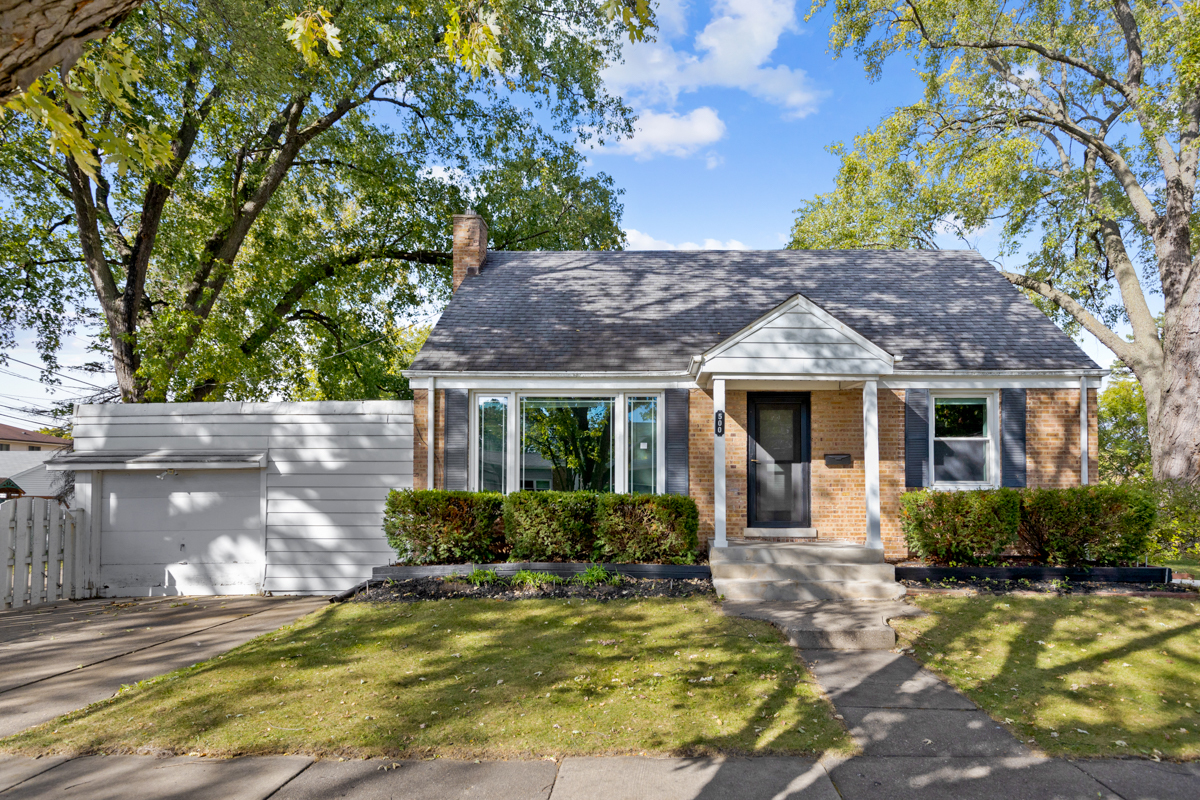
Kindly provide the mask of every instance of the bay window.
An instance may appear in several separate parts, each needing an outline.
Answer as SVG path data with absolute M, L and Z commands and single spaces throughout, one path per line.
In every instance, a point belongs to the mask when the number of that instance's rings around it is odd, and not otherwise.
M 665 455 L 662 445 L 664 420 L 661 395 L 637 392 L 579 396 L 480 391 L 472 394 L 471 488 L 482 491 L 580 491 L 650 493 L 665 491 Z

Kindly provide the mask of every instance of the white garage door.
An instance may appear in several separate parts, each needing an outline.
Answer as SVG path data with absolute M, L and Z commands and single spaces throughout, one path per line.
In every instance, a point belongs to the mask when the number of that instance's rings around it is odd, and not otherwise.
M 264 562 L 264 532 L 260 499 L 261 472 L 257 470 L 210 470 L 184 471 L 158 479 L 155 472 L 139 471 L 104 472 L 101 482 L 102 507 L 100 557 L 102 582 L 108 596 L 161 594 L 230 594 L 255 593 L 261 590 Z

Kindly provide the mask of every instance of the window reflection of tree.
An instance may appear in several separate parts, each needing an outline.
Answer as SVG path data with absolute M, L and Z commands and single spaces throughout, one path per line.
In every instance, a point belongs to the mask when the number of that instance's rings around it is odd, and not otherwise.
M 562 406 L 552 403 L 541 406 L 532 403 L 525 406 L 525 452 L 537 454 L 550 463 L 552 472 L 552 489 L 562 491 L 584 490 L 610 491 L 612 458 L 611 433 L 611 402 L 599 402 L 588 405 Z

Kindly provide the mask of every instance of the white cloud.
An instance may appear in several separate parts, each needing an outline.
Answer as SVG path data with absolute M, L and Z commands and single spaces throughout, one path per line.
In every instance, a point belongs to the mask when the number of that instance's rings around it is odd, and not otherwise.
M 714 152 L 711 152 L 706 155 L 706 169 L 714 169 L 720 166 L 724 163 L 724 157 Z
M 750 249 L 743 243 L 734 238 L 724 242 L 718 239 L 710 238 L 703 239 L 703 244 L 688 242 L 673 244 L 663 240 L 656 239 L 651 235 L 631 228 L 625 230 L 629 250 L 745 250 Z
M 657 32 L 660 38 L 664 37 L 671 38 L 679 36 L 687 32 L 687 0 L 658 0 L 654 8 L 657 24 Z
M 686 114 L 671 112 L 662 113 L 646 111 L 639 114 L 634 137 L 619 144 L 618 151 L 634 155 L 640 160 L 662 154 L 685 157 L 723 138 L 726 127 L 716 111 L 709 107 L 700 107 Z
M 637 96 L 641 104 L 674 103 L 680 93 L 710 86 L 741 89 L 758 98 L 783 107 L 789 117 L 802 117 L 814 111 L 818 95 L 803 71 L 782 65 L 770 65 L 771 58 L 783 33 L 797 30 L 795 0 L 713 0 L 713 18 L 694 40 L 693 53 L 679 51 L 664 41 L 638 43 L 627 48 L 624 63 L 612 66 L 606 72 L 606 80 L 625 96 Z M 680 18 L 673 5 L 666 17 L 673 24 Z

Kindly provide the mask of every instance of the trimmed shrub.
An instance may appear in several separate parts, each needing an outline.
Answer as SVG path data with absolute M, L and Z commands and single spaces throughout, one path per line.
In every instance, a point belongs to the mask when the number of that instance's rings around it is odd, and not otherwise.
M 596 525 L 595 560 L 622 563 L 694 563 L 697 549 L 698 509 L 693 498 L 679 495 L 605 494 L 599 497 Z
M 904 494 L 901 498 L 901 520 L 909 551 L 933 563 L 976 566 L 996 563 L 999 555 L 1017 543 L 1020 520 L 1021 498 L 1019 491 L 1003 488 L 995 490 L 941 491 L 928 489 Z
M 385 505 L 384 528 L 389 543 L 396 551 L 400 563 L 417 565 L 488 562 L 503 559 L 505 552 L 502 516 L 504 497 L 500 493 L 405 489 L 390 491 Z
M 1155 499 L 1144 491 L 1130 486 L 1095 485 L 1055 489 L 1027 489 L 1022 494 L 1022 513 L 1020 536 L 1023 551 L 1042 562 L 1057 565 L 1093 564 L 1099 566 L 1131 564 L 1147 553 L 1156 522 L 1157 511 Z
M 594 529 L 598 495 L 592 492 L 520 491 L 506 495 L 504 502 L 504 534 L 510 550 L 510 561 L 586 561 L 590 558 L 596 539 Z

